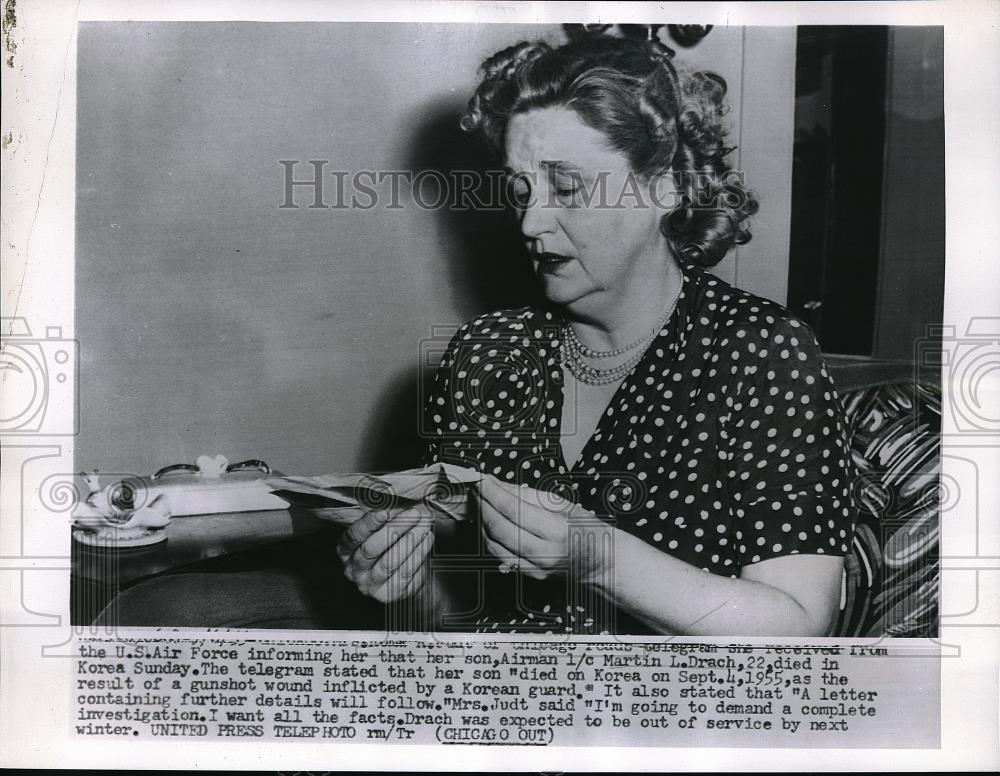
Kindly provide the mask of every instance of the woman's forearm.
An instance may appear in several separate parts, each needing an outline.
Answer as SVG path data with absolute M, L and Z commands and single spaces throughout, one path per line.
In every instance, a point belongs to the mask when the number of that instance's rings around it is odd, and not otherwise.
M 776 587 L 746 579 L 735 579 L 708 573 L 663 552 L 626 532 L 618 530 L 614 532 L 613 559 L 591 583 L 601 594 L 658 632 L 702 636 L 725 635 L 826 636 L 829 624 L 814 616 L 791 595 Z

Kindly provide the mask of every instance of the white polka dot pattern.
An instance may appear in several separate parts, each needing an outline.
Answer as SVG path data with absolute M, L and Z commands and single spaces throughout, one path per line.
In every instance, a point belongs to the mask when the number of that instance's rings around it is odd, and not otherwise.
M 427 406 L 427 426 L 431 433 L 425 464 L 444 460 L 476 468 L 499 478 L 566 495 L 664 552 L 711 573 L 736 577 L 744 566 L 780 556 L 798 553 L 844 555 L 849 549 L 854 518 L 851 490 L 854 471 L 840 402 L 811 330 L 780 306 L 733 288 L 701 270 L 685 268 L 682 294 L 672 318 L 616 392 L 575 467 L 567 471 L 559 443 L 564 374 L 559 359 L 560 319 L 550 312 L 527 308 L 483 315 L 460 328 L 442 359 Z M 530 594 L 563 613 L 566 584 L 523 582 Z M 506 630 L 549 612 L 509 614 L 514 602 L 507 600 L 505 611 L 485 619 Z M 585 630 L 561 621 L 557 628 Z M 645 632 L 632 623 L 625 632 Z

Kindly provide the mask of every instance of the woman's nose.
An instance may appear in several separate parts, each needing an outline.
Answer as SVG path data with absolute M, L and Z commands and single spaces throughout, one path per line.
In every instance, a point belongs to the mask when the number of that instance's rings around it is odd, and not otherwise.
M 531 199 L 523 209 L 521 219 L 521 230 L 523 235 L 528 238 L 534 239 L 544 234 L 552 232 L 555 228 L 554 221 L 554 215 L 551 207 L 546 207 L 543 198 L 538 194 L 533 194 Z

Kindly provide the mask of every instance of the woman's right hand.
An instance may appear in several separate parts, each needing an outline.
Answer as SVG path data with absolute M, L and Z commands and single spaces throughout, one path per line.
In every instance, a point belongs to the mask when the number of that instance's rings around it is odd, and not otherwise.
M 338 555 L 344 564 L 344 575 L 357 585 L 360 591 L 384 604 L 414 595 L 422 589 L 428 580 L 428 560 L 433 543 L 433 517 L 426 515 L 407 515 L 387 510 L 372 510 L 345 529 L 337 548 Z

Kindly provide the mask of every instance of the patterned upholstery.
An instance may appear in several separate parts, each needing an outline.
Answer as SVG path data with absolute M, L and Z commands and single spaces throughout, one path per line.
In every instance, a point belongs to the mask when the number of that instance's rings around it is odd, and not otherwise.
M 853 436 L 852 451 L 860 473 L 854 492 L 859 511 L 852 551 L 846 558 L 840 616 L 835 635 L 865 637 L 934 637 L 938 631 L 939 531 L 940 494 L 939 489 L 941 409 L 939 386 L 897 376 L 874 384 L 863 385 L 864 369 L 858 374 L 856 362 L 843 372 L 847 379 L 839 379 L 836 364 L 832 364 Z

